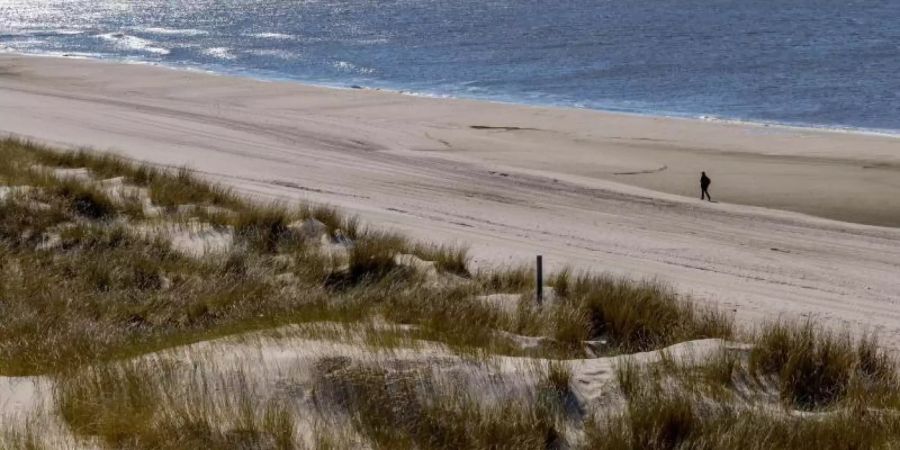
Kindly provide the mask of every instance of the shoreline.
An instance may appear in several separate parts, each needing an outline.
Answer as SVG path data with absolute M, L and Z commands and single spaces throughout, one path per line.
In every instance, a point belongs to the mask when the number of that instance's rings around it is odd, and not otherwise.
M 315 88 L 342 90 L 368 90 L 420 98 L 470 101 L 529 108 L 545 108 L 578 111 L 588 111 L 606 114 L 648 118 L 672 119 L 755 127 L 791 130 L 801 132 L 817 132 L 874 136 L 900 139 L 900 130 L 869 128 L 846 125 L 783 122 L 715 115 L 707 113 L 682 113 L 662 111 L 635 111 L 622 109 L 585 107 L 556 103 L 543 103 L 487 96 L 461 96 L 436 92 L 414 91 L 397 87 L 386 87 L 349 84 L 336 81 L 320 81 L 279 75 L 273 72 L 271 76 L 265 76 L 262 71 L 244 70 L 229 70 L 224 67 L 220 70 L 199 65 L 184 64 L 180 65 L 133 59 L 110 57 L 95 54 L 59 53 L 24 53 L 0 48 L 0 55 L 7 55 L 42 58 L 57 58 L 154 67 L 177 71 L 184 71 L 226 77 L 241 78 L 259 82 L 292 83 Z

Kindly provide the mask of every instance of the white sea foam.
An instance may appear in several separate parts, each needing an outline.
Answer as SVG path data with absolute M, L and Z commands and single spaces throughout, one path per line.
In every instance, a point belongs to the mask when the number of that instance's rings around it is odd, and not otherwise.
M 5 47 L 12 49 L 27 49 L 34 46 L 38 47 L 46 42 L 45 40 L 36 38 L 26 38 L 22 39 L 17 39 L 17 40 L 5 43 Z
M 145 27 L 143 28 L 134 28 L 133 30 L 135 31 L 160 35 L 192 36 L 208 35 L 208 31 L 196 29 L 183 29 L 160 27 Z
M 900 131 L 847 126 L 846 127 L 811 124 L 793 124 L 780 122 L 766 121 L 759 121 L 729 118 L 725 118 L 707 115 L 702 115 L 693 117 L 689 116 L 687 117 L 703 121 L 715 123 L 753 127 L 769 128 L 796 131 L 814 131 L 835 133 L 862 134 L 876 136 L 896 138 L 900 138 Z
M 345 61 L 338 61 L 332 64 L 334 67 L 342 71 L 349 72 L 365 74 L 370 74 L 375 72 L 373 68 L 360 67 L 352 63 Z
M 47 52 L 45 53 L 38 53 L 42 56 L 57 57 L 71 59 L 79 59 L 83 60 L 94 59 L 98 59 L 102 58 L 102 55 L 96 53 L 82 52 Z
M 61 28 L 59 29 L 24 29 L 16 31 L 4 32 L 0 33 L 3 37 L 39 37 L 62 36 L 71 36 L 85 34 L 90 30 L 71 28 Z
M 159 46 L 154 41 L 121 33 L 107 33 L 98 35 L 98 37 L 114 44 L 117 48 L 129 50 L 136 50 L 161 55 L 166 55 L 170 53 L 170 50 Z
M 72 36 L 84 34 L 90 30 L 85 29 L 73 28 L 61 28 L 59 29 L 37 30 L 31 30 L 31 34 L 42 35 Z
M 374 38 L 370 39 L 364 39 L 352 41 L 349 42 L 361 45 L 369 45 L 384 44 L 390 41 L 386 38 Z
M 248 53 L 259 56 L 276 58 L 286 60 L 294 60 L 299 58 L 299 55 L 290 51 L 273 49 L 258 49 L 249 51 Z
M 286 34 L 270 32 L 263 32 L 261 33 L 255 33 L 247 35 L 247 36 L 264 39 L 293 39 L 294 36 Z
M 229 47 L 214 47 L 203 50 L 203 54 L 216 58 L 226 60 L 233 60 L 237 58 Z
M 401 90 L 397 91 L 391 90 L 391 92 L 395 92 L 400 94 L 409 96 L 414 97 L 431 98 L 440 99 L 450 99 L 455 98 L 453 95 L 433 92 L 425 92 L 411 91 Z

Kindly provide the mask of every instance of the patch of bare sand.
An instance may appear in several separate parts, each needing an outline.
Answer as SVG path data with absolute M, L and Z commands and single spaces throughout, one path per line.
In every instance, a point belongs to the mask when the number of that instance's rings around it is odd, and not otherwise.
M 169 222 L 143 223 L 132 225 L 131 229 L 139 235 L 152 238 L 161 237 L 169 242 L 173 250 L 192 257 L 200 258 L 209 255 L 221 255 L 230 252 L 234 247 L 234 232 L 229 228 L 216 227 L 208 223 L 190 219 L 186 221 L 174 223 Z
M 28 186 L 0 186 L 0 202 L 10 198 L 17 196 L 25 195 L 32 191 L 34 187 Z
M 44 377 L 8 377 L 0 376 L 0 432 L 22 432 L 27 425 L 36 435 L 39 442 L 47 448 L 93 450 L 96 446 L 88 442 L 82 442 L 74 436 L 57 413 L 57 409 L 54 397 L 54 385 L 51 379 Z

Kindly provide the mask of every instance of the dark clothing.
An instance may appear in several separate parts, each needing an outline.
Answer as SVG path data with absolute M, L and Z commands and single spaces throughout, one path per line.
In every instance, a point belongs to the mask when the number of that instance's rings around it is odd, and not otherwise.
M 705 175 L 705 172 L 701 177 L 700 181 L 701 187 L 701 199 L 707 199 L 711 202 L 711 197 L 708 191 L 708 189 L 711 184 L 711 179 Z

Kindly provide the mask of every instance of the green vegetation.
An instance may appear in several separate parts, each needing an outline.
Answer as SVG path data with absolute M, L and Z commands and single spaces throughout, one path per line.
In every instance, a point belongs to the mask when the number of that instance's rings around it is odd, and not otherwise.
M 733 323 L 729 317 L 713 309 L 703 309 L 678 299 L 675 293 L 661 285 L 653 283 L 639 283 L 594 276 L 581 276 L 573 281 L 568 281 L 569 275 L 555 277 L 554 281 L 557 288 L 566 294 L 566 298 L 579 312 L 566 317 L 568 323 L 582 325 L 587 334 L 583 336 L 583 340 L 606 339 L 622 352 L 644 351 L 662 347 L 689 340 L 704 338 L 731 338 L 733 334 Z M 586 322 L 579 321 L 581 317 L 587 318 Z
M 76 434 L 87 437 L 98 438 L 110 448 L 175 450 L 188 448 L 227 449 L 260 449 L 287 450 L 298 448 L 293 417 L 284 406 L 272 401 L 261 405 L 256 394 L 246 383 L 228 384 L 222 379 L 206 380 L 181 386 L 174 381 L 179 368 L 170 363 L 153 361 L 150 362 L 103 365 L 59 378 L 56 396 L 61 416 Z M 227 394 L 217 396 L 216 390 Z
M 0 428 L 0 450 L 43 450 L 49 448 L 42 444 L 40 440 L 36 435 L 37 432 L 29 420 L 21 431 L 13 428 L 8 429 Z
M 141 449 L 209 448 L 214 449 L 396 448 L 435 449 L 569 448 L 574 449 L 840 449 L 889 448 L 900 439 L 900 388 L 896 362 L 870 337 L 858 339 L 829 332 L 811 324 L 775 323 L 749 335 L 737 329 L 729 315 L 696 305 L 662 285 L 563 270 L 550 276 L 546 304 L 537 306 L 531 269 L 473 270 L 466 249 L 411 241 L 405 237 L 367 226 L 328 207 L 256 203 L 194 177 L 189 170 L 156 168 L 86 151 L 63 152 L 9 139 L 0 141 L 0 305 L 0 376 L 44 376 L 53 382 L 52 412 L 76 441 L 108 448 Z M 219 338 L 281 341 L 288 334 L 294 342 L 328 342 L 357 350 L 358 357 L 320 355 L 312 374 L 297 355 L 298 368 L 277 370 L 219 367 L 216 357 L 197 353 L 175 355 L 184 345 Z M 654 350 L 704 338 L 718 338 L 719 347 L 696 358 L 683 353 L 657 352 L 657 358 L 618 357 L 613 374 L 608 363 L 592 366 L 592 359 Z M 0 448 L 54 448 L 42 427 L 28 423 L 0 428 Z M 582 388 L 596 377 L 608 377 L 599 403 L 586 402 Z M 479 373 L 477 390 L 468 375 Z M 754 345 L 728 344 L 741 339 Z
M 778 324 L 765 328 L 757 339 L 757 343 L 750 355 L 749 368 L 755 376 L 775 378 L 778 382 L 783 399 L 802 409 L 816 409 L 862 396 L 862 405 L 877 406 L 872 401 L 877 399 L 879 404 L 885 401 L 896 401 L 898 382 L 895 362 L 879 348 L 874 338 L 865 338 L 855 342 L 847 335 L 839 336 L 820 330 L 810 322 L 799 326 Z
M 465 249 L 410 242 L 401 236 L 361 227 L 357 220 L 344 218 L 331 209 L 254 204 L 220 187 L 197 181 L 187 170 L 167 171 L 83 151 L 63 153 L 13 140 L 0 141 L 0 158 L 9 163 L 0 169 L 0 178 L 6 186 L 29 186 L 0 203 L 0 306 L 0 374 L 36 374 L 134 355 L 225 334 L 317 320 L 353 321 L 376 316 L 419 327 L 418 336 L 440 341 L 467 351 L 571 357 L 584 355 L 584 340 L 607 339 L 612 343 L 609 352 L 652 348 L 690 338 L 731 336 L 731 323 L 722 316 L 678 300 L 657 285 L 635 285 L 599 277 L 580 277 L 569 287 L 556 283 L 563 297 L 543 314 L 527 303 L 511 316 L 477 299 L 493 292 L 527 292 L 531 278 L 524 269 L 471 275 Z M 224 252 L 198 257 L 172 247 L 171 232 L 192 235 L 208 229 L 233 236 L 233 244 Z M 544 348 L 522 350 L 496 331 L 553 338 Z M 324 249 L 318 236 L 306 235 L 294 225 L 312 218 L 324 225 L 324 234 L 338 251 Z M 110 190 L 102 180 L 119 178 L 129 196 Z M 70 177 L 72 169 L 86 169 L 91 179 Z M 143 192 L 151 206 L 164 206 L 162 211 L 141 207 Z M 415 255 L 419 263 L 405 263 L 398 255 Z
M 526 403 L 503 402 L 488 408 L 483 407 L 465 391 L 456 390 L 449 394 L 437 392 L 433 382 L 426 373 L 412 373 L 392 374 L 380 369 L 364 368 L 331 364 L 327 364 L 315 388 L 319 401 L 337 405 L 351 417 L 355 426 L 379 448 L 387 449 L 406 448 L 431 449 L 546 449 L 558 444 L 557 419 L 550 410 L 540 402 Z
M 900 436 L 900 405 L 896 394 L 900 389 L 897 377 L 897 363 L 880 351 L 871 338 L 855 340 L 847 336 L 838 337 L 810 323 L 798 324 L 776 323 L 763 327 L 756 345 L 747 350 L 722 348 L 700 360 L 688 358 L 682 361 L 665 357 L 655 365 L 643 368 L 627 358 L 617 367 L 616 376 L 626 404 L 623 412 L 594 421 L 586 428 L 587 448 L 604 450 L 645 449 L 816 449 L 892 449 Z
M 597 450 L 667 449 L 736 450 L 790 450 L 887 449 L 895 448 L 897 436 L 900 436 L 900 420 L 896 415 L 862 410 L 839 411 L 819 417 L 809 418 L 790 415 L 781 411 L 762 408 L 746 409 L 720 404 L 706 404 L 700 399 L 680 391 L 676 394 L 642 395 L 630 401 L 625 414 L 590 427 L 587 431 L 587 448 Z

